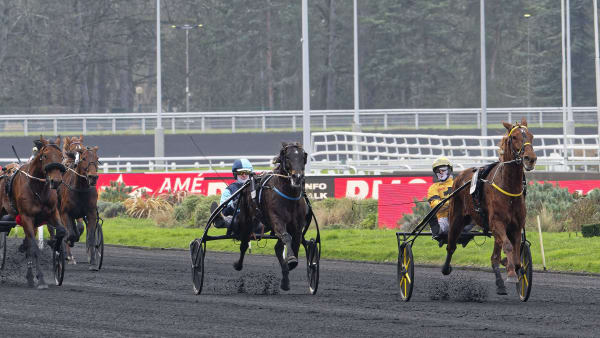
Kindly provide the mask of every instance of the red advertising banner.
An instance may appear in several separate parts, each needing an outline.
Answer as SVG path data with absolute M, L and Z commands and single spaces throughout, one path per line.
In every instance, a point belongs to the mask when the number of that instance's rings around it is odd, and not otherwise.
M 395 228 L 399 219 L 406 213 L 412 213 L 413 199 L 421 200 L 426 196 L 427 190 L 432 182 L 432 176 L 362 176 L 344 177 L 317 176 L 306 178 L 306 188 L 310 199 L 337 198 L 349 198 L 362 199 L 371 198 L 379 200 L 379 226 Z M 109 186 L 111 181 L 117 181 L 133 188 L 132 195 L 138 195 L 145 191 L 150 194 L 161 194 L 178 191 L 185 191 L 196 194 L 209 195 L 220 194 L 233 180 L 231 173 L 188 173 L 177 172 L 173 173 L 140 173 L 100 174 L 97 186 L 100 191 Z M 600 188 L 600 180 L 554 180 L 549 182 L 568 189 L 570 193 L 578 192 L 583 195 L 596 188 Z

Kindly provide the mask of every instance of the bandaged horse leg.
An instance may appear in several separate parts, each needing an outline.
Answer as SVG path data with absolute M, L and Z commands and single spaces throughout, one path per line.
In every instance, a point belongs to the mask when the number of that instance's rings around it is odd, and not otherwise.
M 297 247 L 295 251 L 294 252 L 292 244 L 293 240 L 292 237 L 288 232 L 284 232 L 281 236 L 281 239 L 284 244 L 286 248 L 286 254 L 285 261 L 290 269 L 290 270 L 294 268 L 295 268 L 298 263 L 298 260 L 295 254 L 298 250 Z
M 289 267 L 285 260 L 283 256 L 284 249 L 284 245 L 282 241 L 278 240 L 274 247 L 275 253 L 281 267 L 282 273 L 282 278 L 280 286 L 282 290 L 287 291 L 290 289 L 289 282 Z
M 456 248 L 457 241 L 461 233 L 464 228 L 464 220 L 460 218 L 454 220 L 452 226 L 448 230 L 448 235 L 447 254 L 445 262 L 442 269 L 442 273 L 445 275 L 449 275 L 452 271 L 451 262 L 452 256 Z M 441 221 L 440 224 L 440 233 L 443 226 Z
M 298 256 L 299 248 L 302 236 L 301 227 L 297 227 L 298 231 L 296 231 L 292 237 L 292 247 L 294 256 L 297 258 Z M 297 259 L 293 262 L 288 261 L 288 265 L 290 271 L 297 267 L 298 263 Z
M 96 241 L 99 240 L 95 237 L 96 235 L 96 228 L 98 223 L 98 219 L 97 212 L 94 208 L 90 208 L 86 215 L 83 219 L 87 233 L 86 238 L 88 262 L 90 265 L 88 270 L 94 271 L 98 271 L 98 267 L 96 264 L 96 250 L 98 250 L 96 247 Z M 79 223 L 77 226 L 79 227 Z

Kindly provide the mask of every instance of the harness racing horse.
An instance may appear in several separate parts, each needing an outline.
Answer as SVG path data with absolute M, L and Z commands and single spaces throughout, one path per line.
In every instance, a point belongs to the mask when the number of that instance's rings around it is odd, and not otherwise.
M 465 226 L 473 220 L 486 231 L 491 231 L 494 238 L 494 247 L 491 259 L 491 264 L 496 277 L 497 294 L 506 295 L 506 289 L 500 273 L 499 264 L 505 265 L 507 270 L 507 282 L 517 282 L 517 273 L 521 268 L 520 252 L 522 231 L 524 230 L 526 214 L 525 194 L 526 186 L 524 170 L 529 171 L 534 169 L 537 158 L 532 145 L 534 137 L 527 127 L 527 122 L 524 117 L 521 122 L 513 125 L 502 122 L 507 131 L 499 143 L 499 161 L 491 170 L 488 175 L 491 179 L 473 177 L 477 171 L 468 169 L 461 172 L 454 181 L 453 190 L 473 179 L 485 183 L 481 185 L 483 195 L 479 207 L 466 189 L 457 194 L 451 202 L 449 214 L 449 230 L 446 260 L 441 271 L 445 275 L 450 274 L 452 269 L 450 263 L 459 237 Z M 506 258 L 501 261 L 501 250 L 505 252 Z
M 77 219 L 82 218 L 86 224 L 88 258 L 90 265 L 90 270 L 99 270 L 96 265 L 95 242 L 94 236 L 98 219 L 97 214 L 97 206 L 98 194 L 96 189 L 98 164 L 97 146 L 92 148 L 84 147 L 80 143 L 82 139 L 66 137 L 63 149 L 66 158 L 65 162 L 67 170 L 63 177 L 62 185 L 58 188 L 59 202 L 59 207 L 61 218 L 68 231 L 67 248 L 67 257 L 72 264 L 76 262 L 69 249 L 79 240 L 84 228 L 79 228 L 76 223 Z
M 270 174 L 266 174 L 260 179 L 259 186 L 255 187 L 253 182 L 240 196 L 240 211 L 239 215 L 240 233 L 240 256 L 238 261 L 234 263 L 234 268 L 239 271 L 243 268 L 243 261 L 253 229 L 253 225 L 263 223 L 266 228 L 272 229 L 278 240 L 275 246 L 275 253 L 281 267 L 282 272 L 281 289 L 286 291 L 290 289 L 289 284 L 289 271 L 294 269 L 298 264 L 298 250 L 303 238 L 303 230 L 307 224 L 307 206 L 304 196 L 304 173 L 307 155 L 299 143 L 282 143 L 282 147 L 278 156 L 273 162 L 280 165 Z M 259 189 L 256 197 L 256 188 Z
M 8 215 L 14 220 L 18 214 L 25 236 L 21 248 L 25 250 L 27 261 L 27 271 L 26 276 L 29 287 L 34 287 L 34 282 L 32 268 L 35 262 L 39 289 L 44 289 L 48 287 L 45 281 L 39 260 L 40 251 L 36 242 L 35 235 L 36 228 L 46 222 L 53 227 L 56 234 L 55 240 L 49 242 L 55 252 L 60 250 L 66 231 L 61 221 L 57 206 L 57 197 L 56 190 L 62 181 L 62 174 L 65 170 L 62 160 L 62 153 L 60 149 L 60 136 L 52 143 L 40 136 L 39 140 L 34 141 L 38 150 L 34 157 L 27 163 L 17 169 L 13 175 L 7 179 L 8 183 L 0 185 L 0 212 L 3 216 Z M 62 284 L 62 275 L 59 280 Z

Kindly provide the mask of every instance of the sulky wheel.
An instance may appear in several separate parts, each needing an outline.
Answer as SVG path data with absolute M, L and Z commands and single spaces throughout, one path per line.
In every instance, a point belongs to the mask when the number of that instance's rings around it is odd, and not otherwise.
M 521 259 L 521 267 L 518 272 L 518 281 L 516 285 L 517 291 L 522 302 L 526 302 L 530 295 L 532 284 L 532 278 L 533 270 L 530 246 L 529 242 L 522 242 L 521 247 L 520 253 Z
M 63 280 L 64 276 L 64 271 L 66 264 L 66 257 L 65 242 L 61 240 L 58 250 L 53 248 L 52 251 L 53 263 L 53 267 L 55 283 L 58 286 L 62 285 Z
M 313 295 L 317 293 L 318 286 L 319 280 L 319 270 L 320 252 L 320 248 L 319 243 L 312 239 L 307 242 L 306 248 L 307 268 L 307 276 L 309 284 L 309 289 L 311 294 Z
M 3 270 L 5 265 L 6 258 L 7 244 L 7 233 L 5 232 L 1 232 L 0 235 L 0 270 Z
M 204 277 L 204 263 L 205 243 L 200 239 L 195 239 L 190 243 L 191 265 L 193 288 L 196 295 L 200 294 L 202 290 Z
M 89 269 L 92 269 L 98 271 L 101 269 L 103 261 L 104 247 L 104 243 L 102 225 L 100 222 L 96 226 L 94 234 L 94 250 L 88 250 L 88 256 L 93 253 L 95 256 L 95 265 Z M 88 257 L 88 261 L 91 261 L 90 257 Z
M 397 275 L 399 290 L 403 301 L 409 301 L 411 297 L 413 289 L 414 281 L 414 267 L 412 249 L 410 243 L 404 243 L 400 245 L 398 258 L 397 271 Z

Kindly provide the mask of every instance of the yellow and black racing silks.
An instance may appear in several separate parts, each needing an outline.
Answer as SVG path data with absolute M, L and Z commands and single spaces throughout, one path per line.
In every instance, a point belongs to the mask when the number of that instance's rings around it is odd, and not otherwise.
M 453 178 L 449 177 L 446 181 L 442 182 L 435 182 L 429 187 L 427 195 L 427 199 L 430 204 L 431 208 L 433 208 L 437 205 L 452 192 Z M 437 218 L 448 217 L 448 204 L 444 206 L 437 212 Z

